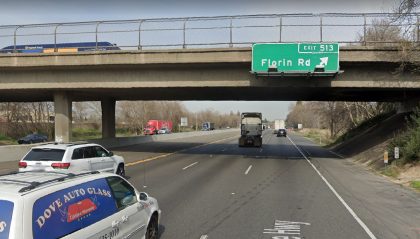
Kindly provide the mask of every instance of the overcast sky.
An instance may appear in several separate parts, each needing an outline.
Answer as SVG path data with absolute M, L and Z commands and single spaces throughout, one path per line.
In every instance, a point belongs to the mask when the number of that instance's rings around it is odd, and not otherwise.
M 322 1 L 310 0 L 230 0 L 192 0 L 188 1 L 176 0 L 63 0 L 1 0 L 0 15 L 0 25 L 10 25 L 57 22 L 100 20 L 134 19 L 151 18 L 174 17 L 206 16 L 263 14 L 302 13 L 318 13 L 341 12 L 353 13 L 368 12 L 390 12 L 400 0 L 326 0 Z M 203 101 L 201 102 L 184 102 L 188 109 L 195 111 L 212 108 L 221 112 L 238 111 L 261 111 L 264 117 L 272 120 L 276 118 L 285 118 L 287 114 L 289 105 L 293 102 L 219 102 Z

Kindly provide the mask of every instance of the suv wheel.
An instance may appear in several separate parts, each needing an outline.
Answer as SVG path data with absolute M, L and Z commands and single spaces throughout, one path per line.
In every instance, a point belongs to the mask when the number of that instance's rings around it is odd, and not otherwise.
M 124 165 L 120 164 L 117 169 L 116 172 L 116 174 L 122 176 L 120 177 L 125 177 L 125 170 Z
M 157 218 L 156 216 L 152 216 L 152 217 L 147 228 L 146 234 L 145 237 L 147 239 L 157 239 L 158 237 L 158 223 Z

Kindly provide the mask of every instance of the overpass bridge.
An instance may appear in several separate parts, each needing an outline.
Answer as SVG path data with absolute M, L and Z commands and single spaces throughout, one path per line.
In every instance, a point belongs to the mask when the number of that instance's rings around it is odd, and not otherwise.
M 232 18 L 227 18 L 230 25 L 227 29 L 230 34 L 225 47 L 211 48 L 199 48 L 203 45 L 187 45 L 187 21 L 183 19 L 183 39 L 180 49 L 168 49 L 174 45 L 168 44 L 166 49 L 147 49 L 141 42 L 140 34 L 147 30 L 139 30 L 139 43 L 136 49 L 125 49 L 118 51 L 95 51 L 68 53 L 57 52 L 37 54 L 0 54 L 0 101 L 54 101 L 56 114 L 55 123 L 57 137 L 66 141 L 70 140 L 71 124 L 71 101 L 83 101 L 98 100 L 102 102 L 103 118 L 103 137 L 115 137 L 115 101 L 120 100 L 336 100 L 361 101 L 415 101 L 420 95 L 420 74 L 399 70 L 403 54 L 396 45 L 387 43 L 373 45 L 359 41 L 359 46 L 347 46 L 343 41 L 340 51 L 340 68 L 344 73 L 328 77 L 320 77 L 307 75 L 298 77 L 275 75 L 260 77 L 250 73 L 251 67 L 251 48 L 233 41 L 235 29 L 242 29 L 242 25 L 234 28 Z M 322 29 L 331 25 L 322 22 L 328 15 L 320 15 L 320 42 L 324 42 L 326 32 Z M 286 27 L 284 23 L 285 16 L 280 16 L 279 32 L 281 43 L 285 33 L 282 29 Z M 418 64 L 420 60 L 419 49 L 415 49 L 411 61 Z M 104 22 L 98 22 L 96 26 L 96 43 L 100 34 L 97 27 Z M 64 24 L 56 24 L 54 35 L 56 41 L 58 28 Z M 15 27 L 14 44 L 16 46 L 17 30 L 24 27 Z M 366 32 L 368 25 L 365 21 L 363 28 Z

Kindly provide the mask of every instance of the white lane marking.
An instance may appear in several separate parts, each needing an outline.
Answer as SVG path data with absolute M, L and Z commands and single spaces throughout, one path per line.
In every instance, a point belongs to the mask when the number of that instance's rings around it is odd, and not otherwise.
M 369 236 L 372 239 L 376 239 L 375 235 L 374 235 L 366 225 L 357 215 L 337 192 L 327 180 L 320 172 L 310 161 L 295 143 L 291 140 L 289 136 L 286 136 L 289 140 L 300 153 L 312 167 L 317 173 L 329 188 L 333 193 L 339 200 L 353 217 L 365 231 Z
M 208 236 L 207 235 L 203 235 L 199 238 L 202 239 L 208 239 Z
M 245 175 L 247 175 L 251 169 L 252 167 L 252 165 L 250 165 L 245 172 Z
M 301 231 L 301 225 L 305 225 L 308 226 L 312 225 L 310 223 L 302 222 L 295 222 L 285 221 L 275 220 L 274 228 L 272 229 L 264 229 L 263 233 L 266 234 L 274 234 L 271 239 L 282 238 L 302 238 L 300 237 Z M 290 235 L 294 235 L 295 236 L 290 236 Z
M 197 162 L 195 162 L 181 169 L 184 170 L 185 170 L 199 163 Z

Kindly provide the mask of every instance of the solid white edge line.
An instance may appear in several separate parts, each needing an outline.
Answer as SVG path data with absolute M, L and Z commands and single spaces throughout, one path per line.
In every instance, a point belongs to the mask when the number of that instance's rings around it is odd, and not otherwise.
M 252 165 L 250 165 L 245 172 L 245 175 L 247 175 L 251 169 L 252 167 Z
M 337 192 L 327 180 L 313 164 L 308 159 L 303 153 L 297 145 L 291 140 L 289 136 L 286 136 L 289 140 L 300 153 L 312 167 L 317 173 L 329 188 L 333 193 L 345 207 L 348 211 L 359 224 L 365 231 L 369 236 L 372 239 L 377 239 L 375 236 L 366 225 L 357 215 Z
M 199 162 L 195 162 L 181 169 L 184 170 L 188 169 L 188 168 L 193 166 Z

